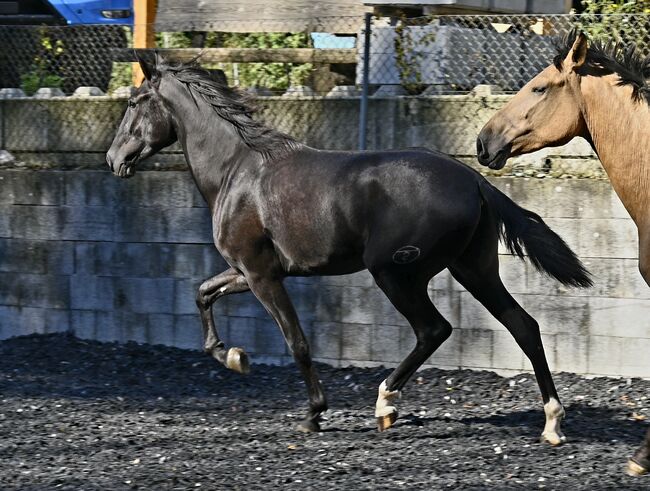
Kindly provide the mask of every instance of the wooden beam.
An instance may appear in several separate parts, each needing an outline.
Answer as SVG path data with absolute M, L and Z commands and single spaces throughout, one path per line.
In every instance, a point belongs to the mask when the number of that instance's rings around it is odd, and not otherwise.
M 133 44 L 134 48 L 144 49 L 155 47 L 154 25 L 156 10 L 156 0 L 133 0 L 134 12 Z M 139 86 L 145 78 L 138 63 L 133 63 L 132 77 L 134 86 Z
M 353 48 L 349 49 L 325 49 L 303 48 L 271 48 L 267 49 L 249 48 L 180 48 L 178 49 L 158 49 L 157 52 L 167 59 L 181 61 L 189 61 L 200 54 L 199 62 L 204 63 L 217 63 L 221 62 L 230 63 L 341 63 L 353 64 L 357 62 L 357 50 Z M 121 49 L 115 52 L 114 61 L 132 61 L 134 57 L 133 51 Z

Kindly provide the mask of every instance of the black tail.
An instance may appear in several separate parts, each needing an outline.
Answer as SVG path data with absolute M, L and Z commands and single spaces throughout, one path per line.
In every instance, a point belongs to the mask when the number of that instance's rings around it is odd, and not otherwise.
M 563 284 L 576 287 L 589 287 L 593 284 L 589 273 L 573 251 L 568 246 L 555 232 L 550 229 L 538 215 L 517 205 L 508 197 L 483 178 L 479 182 L 480 192 L 493 215 L 496 221 L 499 236 L 510 252 L 523 259 L 526 253 L 530 261 L 538 271 L 545 273 L 554 278 Z

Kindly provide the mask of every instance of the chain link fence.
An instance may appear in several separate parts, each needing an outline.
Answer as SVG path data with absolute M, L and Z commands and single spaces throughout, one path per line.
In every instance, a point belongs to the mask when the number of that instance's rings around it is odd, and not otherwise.
M 288 23 L 259 21 L 256 32 L 245 32 L 232 22 L 215 22 L 206 30 L 175 31 L 169 25 L 156 34 L 156 44 L 163 52 L 186 58 L 201 51 L 200 63 L 207 68 L 224 70 L 230 84 L 252 92 L 258 97 L 259 115 L 272 126 L 316 147 L 328 149 L 357 149 L 360 125 L 367 129 L 365 147 L 372 149 L 413 146 L 430 146 L 459 157 L 472 157 L 475 135 L 490 114 L 503 104 L 503 96 L 482 98 L 471 95 L 476 85 L 490 85 L 494 92 L 514 93 L 550 62 L 555 53 L 553 40 L 577 25 L 593 37 L 635 42 L 642 52 L 648 52 L 650 19 L 643 15 L 576 16 L 488 15 L 484 16 L 434 16 L 415 18 L 372 17 L 369 47 L 364 42 L 364 19 L 356 16 L 319 19 L 292 19 Z M 113 26 L 0 26 L 0 119 L 0 148 L 8 151 L 18 162 L 61 166 L 100 165 L 124 110 L 131 85 L 132 34 L 129 28 Z M 156 161 L 182 163 L 179 149 L 174 147 Z M 367 120 L 360 119 L 361 93 L 365 81 L 368 91 Z M 369 49 L 367 77 L 364 81 L 364 49 Z M 78 88 L 91 85 L 99 90 Z

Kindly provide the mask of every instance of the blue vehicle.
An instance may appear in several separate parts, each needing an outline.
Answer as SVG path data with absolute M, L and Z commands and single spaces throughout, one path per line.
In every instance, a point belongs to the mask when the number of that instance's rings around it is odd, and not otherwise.
M 76 25 L 80 24 L 93 25 L 133 25 L 133 0 L 0 0 L 0 24 L 9 25 L 58 25 L 65 24 Z

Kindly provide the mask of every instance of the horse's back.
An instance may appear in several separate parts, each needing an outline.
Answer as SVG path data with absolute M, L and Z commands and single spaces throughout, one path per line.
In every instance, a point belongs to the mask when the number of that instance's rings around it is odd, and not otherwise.
M 478 192 L 477 173 L 443 154 L 416 149 L 380 152 L 333 152 L 308 149 L 266 171 L 266 176 L 260 183 L 260 210 L 264 227 L 271 236 L 287 270 L 296 274 L 317 273 L 343 273 L 368 267 L 367 262 L 376 260 L 372 256 L 391 257 L 401 248 L 409 246 L 418 249 L 422 255 L 446 237 L 470 234 L 480 217 L 480 196 Z

